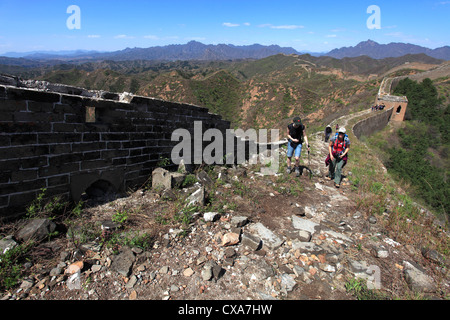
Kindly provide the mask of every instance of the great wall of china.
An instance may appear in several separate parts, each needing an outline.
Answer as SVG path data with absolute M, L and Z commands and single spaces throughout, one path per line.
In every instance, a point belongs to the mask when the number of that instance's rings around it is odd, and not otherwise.
M 172 131 L 182 128 L 193 131 L 195 121 L 202 121 L 202 131 L 212 128 L 218 129 L 225 135 L 230 126 L 229 122 L 201 107 L 138 96 L 98 91 L 91 91 L 81 88 L 30 80 L 23 80 L 8 76 L 0 76 L 0 111 L 2 115 L 0 121 L 0 165 L 2 169 L 0 176 L 0 217 L 5 218 L 13 217 L 23 212 L 25 206 L 34 200 L 42 188 L 46 188 L 48 196 L 62 196 L 78 201 L 83 194 L 100 181 L 105 182 L 119 193 L 143 185 L 162 159 L 168 159 L 176 142 L 171 141 Z M 406 98 L 389 96 L 391 79 L 383 79 L 376 103 L 386 104 L 386 110 L 359 122 L 353 129 L 356 136 L 367 135 L 383 128 L 390 121 L 403 121 L 407 104 Z
M 106 181 L 119 192 L 144 184 L 161 159 L 170 158 L 171 150 L 175 144 L 171 139 L 172 132 L 176 129 L 182 128 L 193 131 L 195 121 L 201 121 L 203 130 L 215 128 L 224 132 L 230 124 L 217 115 L 209 113 L 206 108 L 143 97 L 105 92 L 89 91 L 84 89 L 35 81 L 23 81 L 13 77 L 3 76 L 0 79 L 0 166 L 2 170 L 0 176 L 0 217 L 10 217 L 23 211 L 24 206 L 35 199 L 41 188 L 46 188 L 49 196 L 59 196 L 69 197 L 77 201 L 86 190 L 98 181 Z

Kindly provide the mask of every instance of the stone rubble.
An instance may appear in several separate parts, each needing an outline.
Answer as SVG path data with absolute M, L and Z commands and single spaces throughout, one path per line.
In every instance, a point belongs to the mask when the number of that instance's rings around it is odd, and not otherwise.
M 365 222 L 361 212 L 339 212 L 347 208 L 343 205 L 331 208 L 325 204 L 331 199 L 338 204 L 350 202 L 348 197 L 325 185 L 323 180 L 313 183 L 319 199 L 314 205 L 291 204 L 294 209 L 301 208 L 301 215 L 297 212 L 263 221 L 258 215 L 248 216 L 243 212 L 228 210 L 224 213 L 206 212 L 190 226 L 189 234 L 185 235 L 180 229 L 171 229 L 152 245 L 151 249 L 146 250 L 128 245 L 123 246 L 117 251 L 101 246 L 95 241 L 86 245 L 81 252 L 76 248 L 67 248 L 51 268 L 35 273 L 34 278 L 24 279 L 18 289 L 3 294 L 3 299 L 51 299 L 55 296 L 73 299 L 193 299 L 297 299 L 304 298 L 303 287 L 327 288 L 329 298 L 352 298 L 345 290 L 345 282 L 353 278 L 374 279 L 371 271 L 389 264 L 398 271 L 412 290 L 424 293 L 437 293 L 436 279 L 413 263 L 405 253 L 399 253 L 403 245 L 380 234 L 377 228 L 380 223 L 372 221 Z M 211 182 L 202 174 L 203 184 L 193 185 L 188 194 L 187 203 L 203 205 L 205 200 L 205 187 Z M 49 223 L 32 221 L 33 226 L 45 226 L 47 233 L 35 229 L 36 237 L 27 225 L 19 233 L 22 237 L 43 239 L 53 228 Z M 157 169 L 153 176 L 155 185 L 170 189 L 173 185 L 173 175 Z M 434 263 L 445 264 L 445 258 L 436 252 L 424 250 L 423 257 Z M 17 245 L 11 236 L 0 240 L 0 248 L 4 251 Z M 263 179 L 241 167 L 231 176 Z M 358 250 L 358 245 L 363 241 L 367 241 L 369 250 Z M 315 300 L 321 291 L 318 289 L 307 297 Z M 444 269 L 444 285 L 448 286 L 448 269 Z M 389 287 L 381 274 L 381 288 Z M 228 168 L 220 168 L 223 178 Z M 280 227 L 275 227 L 267 222 L 277 222 Z

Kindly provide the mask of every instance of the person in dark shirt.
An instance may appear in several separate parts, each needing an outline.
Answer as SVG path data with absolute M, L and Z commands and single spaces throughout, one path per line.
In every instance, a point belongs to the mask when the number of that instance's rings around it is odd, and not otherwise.
M 302 123 L 301 118 L 297 117 L 293 119 L 293 123 L 289 124 L 287 128 L 287 133 L 289 144 L 288 142 L 287 161 L 287 173 L 289 174 L 292 172 L 291 163 L 292 156 L 295 156 L 295 170 L 297 177 L 300 176 L 300 162 L 299 164 L 303 143 L 305 141 L 309 152 L 310 150 L 306 133 L 305 127 Z
M 332 130 L 331 126 L 328 125 L 325 130 L 325 142 L 328 142 L 330 136 L 332 132 Z

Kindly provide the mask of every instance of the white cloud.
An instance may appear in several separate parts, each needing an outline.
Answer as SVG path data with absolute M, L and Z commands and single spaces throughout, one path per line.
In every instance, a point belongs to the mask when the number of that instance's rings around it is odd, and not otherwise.
M 338 36 L 335 34 L 329 34 L 331 35 L 326 35 L 327 38 L 335 38 Z
M 155 35 L 145 35 L 144 38 L 147 39 L 155 40 L 159 40 L 159 37 Z
M 13 46 L 10 44 L 0 44 L 0 48 L 9 48 Z
M 301 29 L 305 27 L 301 25 L 281 25 L 279 26 L 270 26 L 270 28 L 275 29 L 284 29 L 288 30 Z
M 305 27 L 301 25 L 277 25 L 277 26 L 270 24 L 262 24 L 257 27 L 263 28 L 268 27 L 272 29 L 279 29 L 290 30 L 301 29 Z
M 347 30 L 344 28 L 338 28 L 330 30 L 330 31 L 334 33 L 340 32 L 344 32 Z
M 380 29 L 393 29 L 397 28 L 397 25 L 394 25 L 390 26 L 383 27 Z
M 135 36 L 130 36 L 123 34 L 119 34 L 121 35 L 117 35 L 113 38 L 118 39 L 133 39 L 134 37 Z
M 251 24 L 247 22 L 243 24 L 246 26 L 250 26 Z
M 226 22 L 222 24 L 223 26 L 228 27 L 238 27 L 241 25 L 239 24 L 232 23 L 228 22 Z
M 102 37 L 99 35 L 89 35 L 86 37 L 90 38 L 94 38 L 94 39 Z
M 402 33 L 404 32 L 390 32 L 392 33 L 388 33 L 384 34 L 387 36 L 396 37 L 398 38 L 400 37 L 404 37 L 406 36 Z

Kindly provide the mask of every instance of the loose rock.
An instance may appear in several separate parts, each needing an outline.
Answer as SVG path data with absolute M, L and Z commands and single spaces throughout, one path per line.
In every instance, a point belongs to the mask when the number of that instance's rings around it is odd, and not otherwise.
M 245 233 L 242 235 L 242 239 L 241 241 L 242 245 L 243 245 L 249 248 L 254 251 L 255 251 L 261 248 L 261 239 L 249 233 Z
M 111 264 L 111 269 L 116 272 L 126 277 L 128 277 L 129 274 L 132 266 L 135 260 L 135 258 L 134 254 L 130 248 L 128 247 L 123 247 L 120 253 L 115 257 L 114 258 Z
M 255 224 L 250 226 L 250 231 L 255 233 L 261 238 L 263 242 L 263 246 L 265 246 L 270 250 L 275 250 L 280 247 L 283 243 L 283 240 L 282 240 L 270 230 L 267 228 L 261 223 L 257 223 Z
M 431 293 L 436 291 L 436 286 L 433 279 L 429 276 L 423 271 L 408 261 L 404 261 L 404 273 L 405 279 L 411 289 L 416 292 L 422 292 Z
M 28 222 L 17 234 L 17 240 L 25 242 L 29 240 L 34 240 L 38 242 L 43 240 L 48 237 L 49 234 L 55 231 L 56 227 L 56 224 L 48 219 L 33 219 Z
M 66 269 L 65 273 L 71 275 L 77 272 L 81 272 L 82 269 L 84 265 L 83 261 L 79 261 L 72 264 Z
M 188 268 L 183 271 L 183 275 L 186 277 L 191 277 L 194 273 L 194 271 L 190 268 Z
M 204 213 L 203 217 L 205 222 L 212 222 L 217 220 L 219 216 L 219 213 L 217 212 L 207 212 L 205 213 Z
M 306 231 L 310 233 L 312 235 L 316 232 L 316 228 L 320 226 L 320 225 L 316 223 L 309 220 L 298 217 L 294 215 L 292 217 L 291 215 L 292 224 L 295 229 Z
M 237 228 L 245 226 L 248 222 L 248 218 L 244 216 L 235 216 L 237 217 L 232 217 L 231 222 L 232 227 L 236 227 Z
M 8 236 L 0 240 L 0 254 L 4 254 L 5 253 L 9 250 L 17 246 L 17 243 L 14 241 L 12 236 Z
M 240 240 L 239 238 L 239 234 L 231 232 L 226 234 L 222 237 L 222 246 L 230 246 L 238 244 Z

